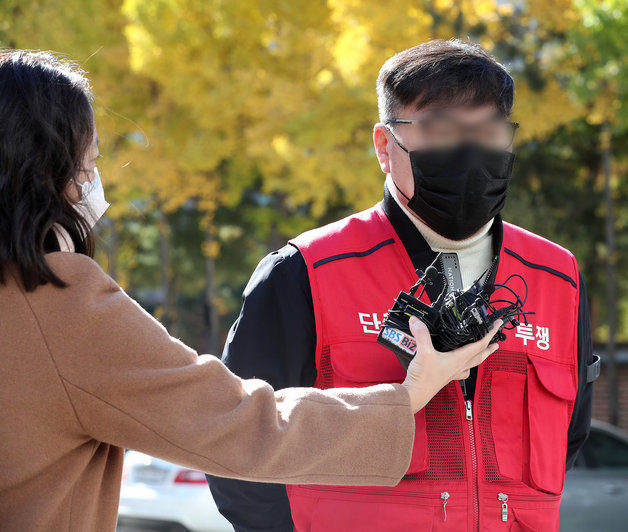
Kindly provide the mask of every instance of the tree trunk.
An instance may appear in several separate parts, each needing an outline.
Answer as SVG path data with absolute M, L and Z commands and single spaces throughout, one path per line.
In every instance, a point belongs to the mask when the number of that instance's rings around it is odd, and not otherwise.
M 206 334 L 205 338 L 206 348 L 203 352 L 219 356 L 219 317 L 215 305 L 215 258 L 208 254 L 205 257 L 205 306 L 206 328 Z M 205 244 L 207 250 L 211 249 L 211 245 L 214 237 L 211 228 L 205 230 Z
M 618 425 L 618 401 L 616 356 L 617 301 L 616 262 L 614 201 L 611 179 L 611 137 L 610 124 L 606 120 L 601 126 L 601 161 L 604 178 L 604 198 L 606 215 L 605 224 L 606 266 L 606 300 L 609 330 L 607 344 L 607 357 L 609 415 L 610 421 L 613 425 Z
M 107 248 L 108 252 L 108 275 L 115 280 L 117 277 L 117 266 L 118 244 L 118 237 L 117 222 L 112 219 L 108 219 L 109 233 L 109 244 Z
M 176 331 L 172 330 L 174 319 L 174 309 L 173 294 L 171 278 L 170 241 L 170 227 L 166 216 L 160 209 L 158 225 L 160 237 L 160 244 L 159 248 L 160 258 L 160 282 L 163 295 L 163 312 L 161 318 L 162 323 L 173 335 Z

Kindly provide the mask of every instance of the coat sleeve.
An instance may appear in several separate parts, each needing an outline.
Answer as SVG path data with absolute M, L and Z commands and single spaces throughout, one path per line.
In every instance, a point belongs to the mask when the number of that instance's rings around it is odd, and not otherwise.
M 90 259 L 77 254 L 55 253 L 48 256 L 50 265 L 71 286 L 31 292 L 28 297 L 81 429 L 87 437 L 121 447 L 135 449 L 163 459 L 219 476 L 267 482 L 378 485 L 396 485 L 409 466 L 414 429 L 409 395 L 403 386 L 387 384 L 364 389 L 341 389 L 326 391 L 304 388 L 292 388 L 275 392 L 268 383 L 257 379 L 243 380 L 233 374 L 215 356 L 198 354 L 173 337 L 133 300 Z
M 243 378 L 261 377 L 277 390 L 293 386 L 313 386 L 316 377 L 315 358 L 316 337 L 312 298 L 306 264 L 302 256 L 295 247 L 289 245 L 264 257 L 254 272 L 244 292 L 242 309 L 228 336 L 222 359 L 229 369 Z M 275 532 L 292 532 L 294 526 L 285 485 L 248 482 L 212 476 L 208 476 L 210 489 L 219 511 L 230 521 L 236 532 L 251 532 L 257 530 L 265 530 Z
M 578 389 L 568 432 L 568 443 L 566 465 L 567 470 L 572 468 L 577 458 L 579 452 L 589 435 L 592 413 L 593 389 L 593 383 L 587 383 L 587 366 L 593 362 L 593 354 L 590 319 L 586 289 L 583 277 L 580 275 L 580 287 L 578 321 Z

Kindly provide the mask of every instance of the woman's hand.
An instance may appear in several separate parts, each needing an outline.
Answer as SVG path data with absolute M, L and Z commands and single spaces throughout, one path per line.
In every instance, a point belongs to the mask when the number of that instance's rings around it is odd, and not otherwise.
M 417 351 L 408 368 L 406 379 L 403 383 L 410 394 L 412 408 L 415 413 L 422 409 L 446 384 L 453 380 L 465 379 L 469 376 L 471 368 L 480 364 L 491 354 L 498 349 L 498 344 L 488 344 L 498 330 L 503 321 L 498 320 L 484 338 L 476 342 L 464 346 L 449 352 L 442 352 L 436 351 L 432 344 L 431 337 L 426 325 L 416 317 L 411 317 L 410 322 L 410 328 L 417 344 Z

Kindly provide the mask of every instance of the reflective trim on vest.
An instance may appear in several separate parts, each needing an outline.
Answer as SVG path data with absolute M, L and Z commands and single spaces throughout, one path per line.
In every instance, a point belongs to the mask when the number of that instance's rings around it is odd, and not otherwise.
M 464 402 L 458 381 L 447 384 L 416 417 L 416 431 L 413 455 L 407 474 L 396 487 L 288 486 L 295 530 L 328 532 L 352 530 L 369 531 L 404 530 L 504 530 L 507 524 L 502 521 L 503 509 L 508 523 L 519 523 L 522 530 L 558 530 L 558 513 L 564 478 L 568 426 L 577 389 L 577 351 L 578 275 L 575 259 L 568 251 L 527 231 L 506 223 L 496 282 L 503 282 L 515 272 L 524 276 L 531 291 L 525 308 L 537 312 L 530 319 L 530 326 L 511 330 L 497 352 L 479 366 L 472 420 L 466 419 Z M 316 359 L 318 387 L 359 387 L 384 382 L 401 382 L 406 375 L 393 353 L 376 343 L 377 332 L 396 295 L 416 282 L 415 270 L 403 246 L 380 206 L 304 234 L 291 241 L 302 253 L 308 269 L 314 305 L 317 339 Z M 508 502 L 499 501 L 499 493 L 508 495 Z

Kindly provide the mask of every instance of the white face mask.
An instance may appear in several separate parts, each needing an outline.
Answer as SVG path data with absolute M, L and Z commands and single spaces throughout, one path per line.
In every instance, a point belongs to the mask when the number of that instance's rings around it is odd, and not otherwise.
M 106 211 L 110 205 L 106 200 L 103 186 L 97 168 L 94 168 L 94 178 L 90 183 L 89 179 L 82 184 L 82 191 L 81 200 L 73 206 L 79 213 L 83 215 L 89 225 L 93 228 Z
M 105 198 L 104 190 L 97 167 L 94 171 L 94 179 L 91 181 L 88 180 L 81 184 L 81 200 L 73 206 L 85 219 L 92 229 L 104 214 L 110 205 Z M 58 238 L 61 251 L 75 252 L 74 245 L 70 236 L 64 228 L 57 224 L 53 228 Z

